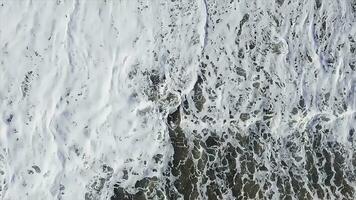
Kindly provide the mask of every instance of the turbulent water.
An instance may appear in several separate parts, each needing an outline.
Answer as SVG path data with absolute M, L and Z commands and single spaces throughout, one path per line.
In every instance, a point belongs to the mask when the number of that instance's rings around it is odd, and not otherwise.
M 356 0 L 85 0 L 0 0 L 0 199 L 9 200 L 83 199 L 87 200 L 162 199 L 283 199 L 356 199 Z

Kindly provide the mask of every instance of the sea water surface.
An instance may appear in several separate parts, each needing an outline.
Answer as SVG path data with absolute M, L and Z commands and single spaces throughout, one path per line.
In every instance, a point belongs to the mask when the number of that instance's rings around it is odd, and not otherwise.
M 289 200 L 304 199 L 356 199 L 356 0 L 351 0 L 0 0 L 0 200 L 60 200 L 83 199 L 87 200 L 160 199 L 279 199 Z

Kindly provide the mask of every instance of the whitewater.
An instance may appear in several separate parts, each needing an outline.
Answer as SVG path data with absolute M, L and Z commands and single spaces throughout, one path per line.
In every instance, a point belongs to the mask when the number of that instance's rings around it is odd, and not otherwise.
M 158 199 L 340 199 L 356 199 L 356 1 L 350 0 L 88 0 L 0 0 L 0 199 L 58 200 L 83 199 L 87 200 Z

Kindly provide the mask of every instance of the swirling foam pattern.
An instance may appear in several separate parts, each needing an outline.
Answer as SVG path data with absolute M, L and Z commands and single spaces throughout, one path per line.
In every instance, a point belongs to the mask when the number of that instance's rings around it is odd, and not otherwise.
M 356 199 L 356 193 L 356 4 L 355 0 L 115 0 L 0 0 L 0 199 L 9 200 L 83 199 L 87 200 L 108 199 L 112 200 L 135 199 L 299 199 Z

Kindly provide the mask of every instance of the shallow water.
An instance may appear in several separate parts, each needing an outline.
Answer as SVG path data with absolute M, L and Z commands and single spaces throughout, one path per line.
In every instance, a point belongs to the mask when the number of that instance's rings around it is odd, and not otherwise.
M 24 1 L 0 0 L 0 199 L 8 200 L 25 199 L 112 199 L 356 199 L 356 112 L 356 2 L 352 0 L 275 0 L 195 0 L 148 1 L 144 0 L 55 0 L 51 1 L 33 0 Z

